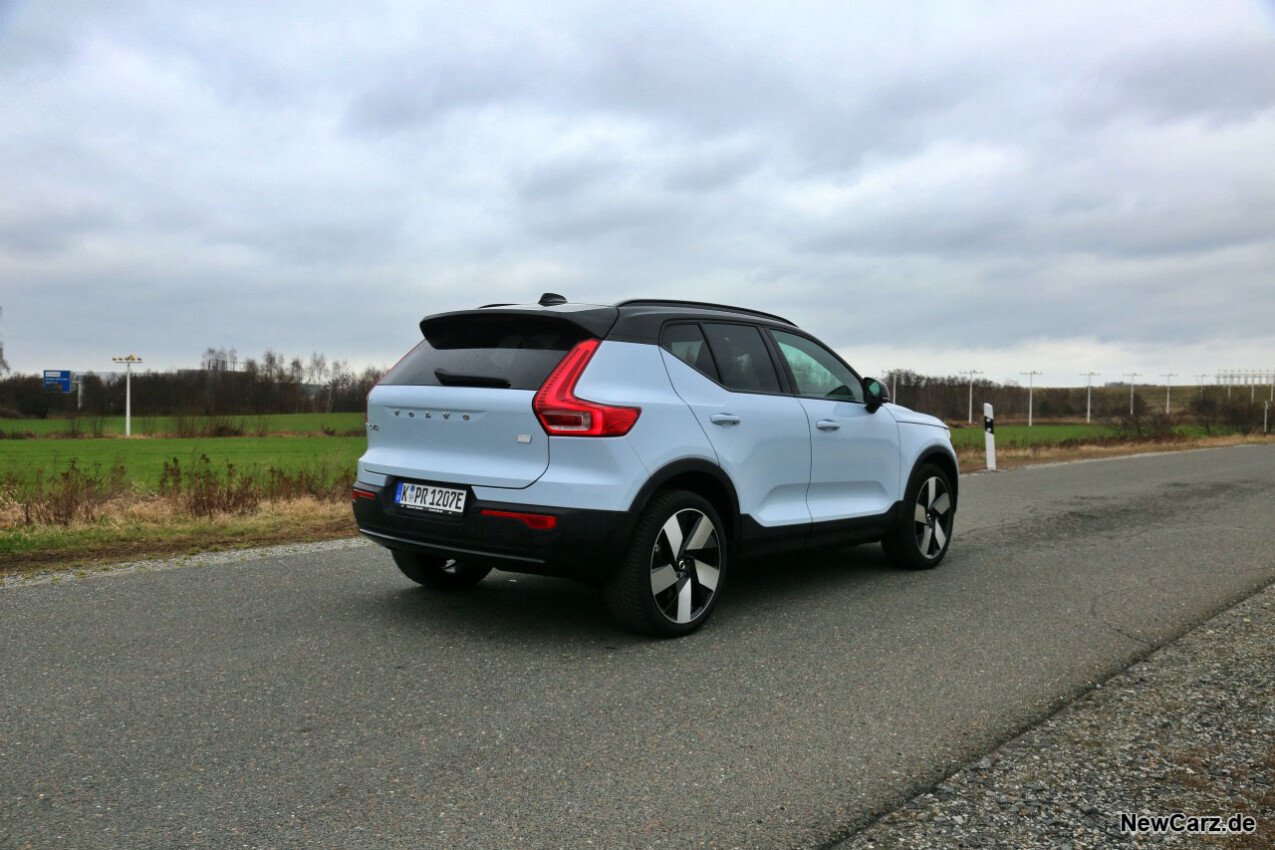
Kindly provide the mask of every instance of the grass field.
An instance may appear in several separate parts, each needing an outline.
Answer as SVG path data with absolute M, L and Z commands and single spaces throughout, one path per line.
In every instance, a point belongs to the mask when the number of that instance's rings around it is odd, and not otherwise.
M 364 419 L 362 412 L 348 413 L 318 413 L 208 417 L 150 417 L 134 416 L 132 420 L 132 434 L 145 436 L 177 434 L 181 425 L 197 433 L 204 432 L 219 423 L 231 425 L 247 435 L 265 436 L 283 434 L 323 434 L 326 430 L 342 435 L 352 431 L 362 431 Z M 45 437 L 75 434 L 82 436 L 96 436 L 95 428 L 104 436 L 123 436 L 125 429 L 124 416 L 96 417 L 86 415 L 75 419 L 0 419 L 0 433 Z
M 1021 446 L 1058 444 L 1068 441 L 1099 441 L 1112 438 L 1116 435 L 1112 429 L 1104 425 L 1079 425 L 997 425 L 995 433 L 997 446 Z M 958 449 L 985 446 L 984 430 L 976 425 L 969 427 L 952 429 L 953 446 Z
M 295 470 L 320 465 L 351 470 L 366 447 L 365 437 L 227 437 L 223 438 L 191 438 L 12 440 L 0 441 L 0 480 L 28 480 L 39 468 L 50 474 L 64 469 L 73 458 L 82 469 L 97 465 L 105 470 L 120 464 L 126 469 L 126 478 L 141 492 L 155 492 L 165 462 L 176 458 L 183 468 L 190 468 L 201 455 L 206 455 L 214 468 L 221 469 L 229 462 L 240 468 Z

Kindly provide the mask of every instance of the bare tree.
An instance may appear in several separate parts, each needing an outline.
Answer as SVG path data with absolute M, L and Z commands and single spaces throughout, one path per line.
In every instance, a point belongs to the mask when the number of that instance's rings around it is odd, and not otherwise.
M 325 382 L 328 373 L 328 369 L 325 356 L 318 352 L 312 352 L 309 359 L 306 369 L 306 382 L 313 384 L 321 384 Z
M 4 348 L 3 339 L 0 339 L 0 376 L 9 372 L 9 366 L 4 356 Z M 0 306 L 0 319 L 3 315 L 3 308 Z

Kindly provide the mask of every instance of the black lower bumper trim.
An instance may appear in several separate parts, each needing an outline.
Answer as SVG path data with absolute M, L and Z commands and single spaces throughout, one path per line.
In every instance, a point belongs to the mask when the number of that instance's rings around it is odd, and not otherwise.
M 392 481 L 382 488 L 358 482 L 356 488 L 374 496 L 354 499 L 353 510 L 361 534 L 386 548 L 427 553 L 480 563 L 507 571 L 569 578 L 598 585 L 612 574 L 627 543 L 632 522 L 627 512 L 537 506 L 477 500 L 470 491 L 462 516 L 438 515 L 400 507 L 392 503 L 398 482 Z M 533 529 L 515 517 L 484 515 L 484 510 L 554 516 L 556 523 L 553 529 Z

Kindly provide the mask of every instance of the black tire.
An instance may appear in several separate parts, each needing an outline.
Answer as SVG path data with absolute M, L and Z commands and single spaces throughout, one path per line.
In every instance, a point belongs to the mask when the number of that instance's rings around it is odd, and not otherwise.
M 727 572 L 727 545 L 724 525 L 712 504 L 698 495 L 687 491 L 669 491 L 657 495 L 642 513 L 635 527 L 621 566 L 604 587 L 604 597 L 609 611 L 616 622 L 627 629 L 659 637 L 675 637 L 689 634 L 704 625 L 714 609 Z
M 902 504 L 902 514 L 896 527 L 881 543 L 890 562 L 900 568 L 918 570 L 935 568 L 942 561 L 951 543 L 956 504 L 949 476 L 942 468 L 932 464 L 924 464 L 913 473 Z
M 421 585 L 438 591 L 453 591 L 469 589 L 481 582 L 492 569 L 487 566 L 477 566 L 461 561 L 442 557 L 397 550 L 392 550 L 393 559 L 401 572 L 408 578 Z

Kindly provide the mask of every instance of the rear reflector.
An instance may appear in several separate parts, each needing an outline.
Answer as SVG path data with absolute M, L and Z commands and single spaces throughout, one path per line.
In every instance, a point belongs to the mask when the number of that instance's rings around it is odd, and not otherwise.
M 352 500 L 357 501 L 362 499 L 369 500 L 373 500 L 377 497 L 375 493 L 357 488 L 352 488 Z
M 485 516 L 508 518 L 520 521 L 530 528 L 537 530 L 550 530 L 556 528 L 557 516 L 493 510 L 489 509 L 482 509 L 480 513 Z

